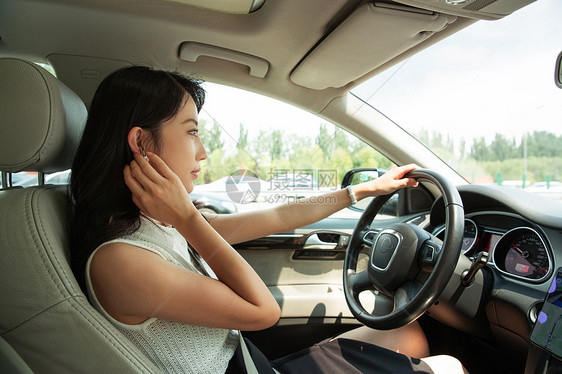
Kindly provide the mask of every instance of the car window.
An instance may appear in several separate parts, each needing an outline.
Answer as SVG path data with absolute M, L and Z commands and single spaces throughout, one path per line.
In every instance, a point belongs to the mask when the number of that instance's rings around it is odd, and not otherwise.
M 194 191 L 221 192 L 231 196 L 241 210 L 257 209 L 265 206 L 285 203 L 309 196 L 315 196 L 338 189 L 344 174 L 353 167 L 377 167 L 387 169 L 392 166 L 392 161 L 351 134 L 318 117 L 297 108 L 264 96 L 216 84 L 206 83 L 207 100 L 200 114 L 200 136 L 209 156 L 202 164 L 202 169 Z M 245 194 L 234 195 L 232 185 L 239 190 L 252 190 Z
M 38 173 L 34 172 L 20 172 L 18 173 L 13 173 L 11 177 L 12 179 L 12 186 L 28 187 L 38 185 Z M 63 171 L 45 175 L 45 184 L 55 184 L 62 185 L 70 183 L 70 169 Z M 0 182 L 0 187 L 2 187 L 1 180 Z
M 559 0 L 540 0 L 501 20 L 493 21 L 480 21 L 406 60 L 357 87 L 352 92 L 384 114 L 406 130 L 452 167 L 470 183 L 503 185 L 507 188 L 523 188 L 557 200 L 562 200 L 562 129 L 560 122 L 562 91 L 554 85 L 554 70 L 556 58 L 562 48 L 560 41 L 562 4 Z

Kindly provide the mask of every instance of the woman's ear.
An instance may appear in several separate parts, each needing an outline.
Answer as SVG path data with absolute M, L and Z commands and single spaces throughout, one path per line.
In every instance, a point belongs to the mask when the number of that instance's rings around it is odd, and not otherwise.
M 140 127 L 136 126 L 129 131 L 127 139 L 130 148 L 133 153 L 141 153 L 142 141 L 142 135 L 143 131 Z

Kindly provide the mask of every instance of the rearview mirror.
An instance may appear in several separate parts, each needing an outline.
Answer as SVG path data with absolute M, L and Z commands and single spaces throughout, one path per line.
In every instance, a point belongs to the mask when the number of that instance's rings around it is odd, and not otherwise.
M 388 170 L 379 168 L 356 168 L 347 172 L 343 178 L 341 187 L 344 188 L 350 185 L 354 185 L 376 179 L 384 174 Z M 397 216 L 398 199 L 398 195 L 394 194 L 384 205 L 379 212 L 379 214 L 393 216 Z M 349 209 L 357 211 L 364 211 L 373 198 L 369 197 L 364 199 L 349 207 Z
M 562 52 L 560 52 L 560 53 L 556 59 L 556 67 L 554 70 L 554 81 L 558 87 L 558 88 L 562 88 L 562 63 L 561 65 L 562 57 Z

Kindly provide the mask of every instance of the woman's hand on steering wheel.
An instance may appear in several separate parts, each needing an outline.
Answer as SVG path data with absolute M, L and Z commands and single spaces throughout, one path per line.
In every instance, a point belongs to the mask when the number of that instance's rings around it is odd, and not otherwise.
M 409 176 L 401 180 L 415 178 L 435 184 L 443 196 L 446 211 L 446 230 L 443 242 L 433 237 L 422 228 L 412 224 L 396 222 L 387 225 L 383 228 L 372 228 L 373 220 L 384 203 L 390 198 L 390 194 L 377 196 L 364 211 L 350 240 L 346 253 L 343 272 L 344 293 L 350 310 L 359 321 L 370 327 L 378 329 L 390 329 L 406 325 L 420 316 L 436 301 L 447 284 L 458 261 L 464 228 L 464 212 L 461 199 L 456 187 L 435 171 L 412 168 Z M 390 302 L 390 309 L 384 311 L 380 314 L 365 310 L 359 300 L 359 293 L 365 290 L 376 290 Z M 404 177 L 401 170 L 393 169 L 379 179 L 386 177 L 392 180 L 380 183 L 387 186 L 399 176 Z M 369 252 L 366 269 L 358 269 L 359 255 L 365 251 Z M 385 301 L 381 305 L 389 304 Z M 367 238 L 370 233 L 372 238 Z M 427 267 L 431 268 L 428 273 Z
M 406 187 L 415 187 L 419 184 L 416 179 L 404 176 L 408 173 L 419 168 L 416 164 L 410 164 L 400 167 L 393 167 L 383 175 L 376 179 L 358 184 L 353 187 L 359 200 L 366 197 L 371 196 L 386 195 L 394 192 L 399 189 Z

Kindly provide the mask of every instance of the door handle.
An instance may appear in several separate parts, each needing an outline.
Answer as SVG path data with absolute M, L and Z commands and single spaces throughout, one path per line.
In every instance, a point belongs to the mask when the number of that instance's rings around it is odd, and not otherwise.
M 303 249 L 308 250 L 333 250 L 337 247 L 338 243 L 337 241 L 335 242 L 328 242 L 321 240 L 317 233 L 316 233 L 307 238 L 307 239 L 304 244 Z

